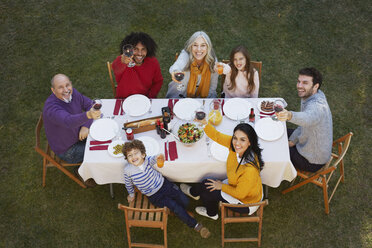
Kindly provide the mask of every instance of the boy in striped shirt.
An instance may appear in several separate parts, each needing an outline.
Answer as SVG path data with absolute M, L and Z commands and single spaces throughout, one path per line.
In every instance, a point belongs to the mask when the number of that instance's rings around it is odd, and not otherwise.
M 134 199 L 134 185 L 143 194 L 147 196 L 151 203 L 158 207 L 167 207 L 188 226 L 200 233 L 201 237 L 206 238 L 210 236 L 209 230 L 200 223 L 199 223 L 191 216 L 187 213 L 186 208 L 189 202 L 188 197 L 180 190 L 178 186 L 164 178 L 161 173 L 152 167 L 156 164 L 157 158 L 165 155 L 161 154 L 154 156 L 146 156 L 146 151 L 142 141 L 136 140 L 124 143 L 122 151 L 128 163 L 124 169 L 124 176 L 125 186 L 128 192 L 127 200 L 131 203 Z

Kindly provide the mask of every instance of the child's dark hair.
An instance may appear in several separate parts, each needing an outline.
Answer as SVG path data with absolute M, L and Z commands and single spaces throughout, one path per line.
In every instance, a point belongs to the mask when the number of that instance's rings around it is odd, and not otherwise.
M 138 140 L 135 139 L 135 140 L 127 142 L 126 141 L 122 149 L 122 152 L 125 158 L 126 160 L 127 158 L 127 153 L 134 149 L 138 149 L 141 153 L 146 155 L 146 150 L 144 145 L 142 141 Z

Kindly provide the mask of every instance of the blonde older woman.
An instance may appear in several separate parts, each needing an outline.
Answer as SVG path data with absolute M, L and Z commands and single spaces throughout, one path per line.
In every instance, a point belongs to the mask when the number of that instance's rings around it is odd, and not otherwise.
M 209 37 L 204 31 L 198 31 L 193 34 L 186 43 L 184 48 L 175 63 L 170 67 L 169 72 L 171 73 L 173 81 L 168 84 L 168 91 L 166 95 L 167 98 L 192 97 L 201 98 L 214 98 L 218 97 L 216 92 L 218 81 L 218 75 L 216 65 L 217 59 Z M 179 82 L 174 75 L 178 72 L 184 72 L 184 78 Z M 223 64 L 224 68 L 223 73 L 226 74 L 230 72 L 231 68 L 227 65 Z M 176 87 L 182 84 L 186 87 Z

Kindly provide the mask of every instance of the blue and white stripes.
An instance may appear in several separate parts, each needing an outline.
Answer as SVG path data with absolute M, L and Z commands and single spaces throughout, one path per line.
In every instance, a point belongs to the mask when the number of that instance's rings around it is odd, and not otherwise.
M 144 161 L 145 167 L 144 172 L 138 167 L 128 163 L 124 169 L 124 178 L 125 186 L 127 190 L 130 195 L 134 194 L 134 185 L 139 189 L 141 193 L 147 196 L 150 196 L 154 194 L 162 187 L 164 180 L 162 174 L 155 170 L 152 166 L 156 164 L 156 156 L 147 156 Z

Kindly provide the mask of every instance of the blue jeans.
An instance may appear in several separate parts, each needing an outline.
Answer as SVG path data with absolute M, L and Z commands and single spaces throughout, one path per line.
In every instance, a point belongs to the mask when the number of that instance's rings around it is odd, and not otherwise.
M 197 221 L 187 213 L 186 208 L 189 202 L 188 197 L 180 190 L 178 186 L 170 182 L 165 178 L 163 185 L 159 190 L 159 191 L 152 195 L 148 197 L 151 203 L 158 207 L 162 207 L 166 206 L 178 217 L 186 224 L 193 229 L 197 225 Z
M 86 140 L 82 141 L 79 141 L 69 148 L 66 152 L 61 154 L 57 154 L 58 157 L 63 160 L 69 163 L 79 163 L 83 161 L 85 148 L 86 142 Z

